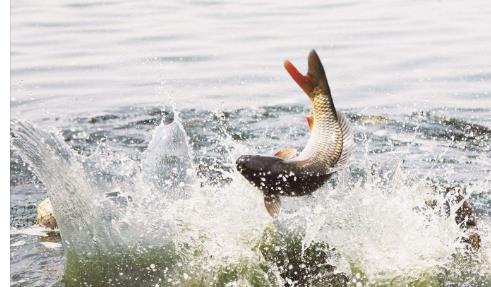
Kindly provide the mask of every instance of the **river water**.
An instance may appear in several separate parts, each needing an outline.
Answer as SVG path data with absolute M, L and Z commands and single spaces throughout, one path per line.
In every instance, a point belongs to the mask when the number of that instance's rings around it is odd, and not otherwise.
M 491 283 L 491 236 L 489 232 L 491 212 L 491 37 L 491 6 L 485 1 L 137 1 L 17 1 L 11 2 L 11 114 L 13 131 L 24 132 L 26 145 L 15 143 L 11 152 L 11 286 L 81 285 L 80 279 L 94 286 L 114 285 L 207 286 L 256 286 L 289 284 L 279 266 L 273 268 L 264 247 L 266 230 L 275 229 L 289 234 L 301 232 L 301 245 L 326 243 L 337 251 L 328 258 L 342 280 L 331 284 L 416 284 L 486 286 Z M 274 224 L 264 211 L 261 195 L 234 173 L 234 160 L 243 153 L 271 153 L 288 146 L 301 150 L 309 137 L 305 117 L 310 111 L 309 100 L 284 71 L 282 63 L 287 58 L 305 72 L 307 53 L 315 47 L 325 67 L 337 109 L 346 113 L 353 126 L 357 146 L 349 170 L 333 179 L 311 198 L 286 200 L 283 216 Z M 455 240 L 458 231 L 443 217 L 419 211 L 423 186 L 433 186 L 436 199 L 443 199 L 446 187 L 461 186 L 476 210 L 482 247 L 478 254 L 461 265 Z M 146 179 L 150 171 L 154 175 L 168 170 L 152 161 L 174 152 L 184 159 L 177 167 L 187 166 L 189 182 L 167 188 L 176 194 L 162 197 Z M 62 246 L 59 233 L 35 226 L 35 205 L 49 195 L 58 199 L 59 214 L 66 217 Z M 60 206 L 73 203 L 73 193 L 86 209 L 82 220 Z M 88 233 L 98 239 L 75 243 L 67 248 L 67 238 L 84 238 Z M 155 258 L 137 248 L 156 249 L 163 255 Z M 173 149 L 164 144 L 169 133 L 174 141 Z M 149 270 L 156 273 L 127 283 Z M 106 267 L 130 264 L 136 267 L 128 269 Z M 81 261 L 73 254 L 92 253 Z M 283 241 L 272 235 L 279 249 Z M 49 154 L 62 152 L 61 159 Z M 174 119 L 176 126 L 165 128 Z M 193 250 L 190 258 L 183 250 Z

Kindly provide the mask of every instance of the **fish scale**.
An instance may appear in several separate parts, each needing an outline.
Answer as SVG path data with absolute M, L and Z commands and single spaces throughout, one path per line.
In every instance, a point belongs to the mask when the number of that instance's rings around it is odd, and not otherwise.
M 308 143 L 299 156 L 289 161 L 293 164 L 300 164 L 304 168 L 308 168 L 310 166 L 317 171 L 321 172 L 327 168 L 334 166 L 338 160 L 341 154 L 343 146 L 343 138 L 341 129 L 334 108 L 330 103 L 330 96 L 323 94 L 319 94 L 312 100 L 315 123 L 311 136 Z
M 308 58 L 308 73 L 304 76 L 289 62 L 285 61 L 285 67 L 291 76 L 309 97 L 311 101 L 314 118 L 308 118 L 311 134 L 310 138 L 302 152 L 297 157 L 294 149 L 281 150 L 273 156 L 251 155 L 244 155 L 238 158 L 236 164 L 239 171 L 247 180 L 263 192 L 264 196 L 264 203 L 267 211 L 273 217 L 278 217 L 281 205 L 280 196 L 302 196 L 312 193 L 320 187 L 341 167 L 345 166 L 353 146 L 352 141 L 353 139 L 349 122 L 343 114 L 336 111 L 322 64 L 315 51 L 311 51 Z

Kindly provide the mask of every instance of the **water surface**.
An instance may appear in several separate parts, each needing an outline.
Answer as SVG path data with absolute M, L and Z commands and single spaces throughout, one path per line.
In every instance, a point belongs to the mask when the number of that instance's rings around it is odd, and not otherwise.
M 123 194 L 144 199 L 154 198 L 135 179 L 153 137 L 158 139 L 160 122 L 169 123 L 176 113 L 189 145 L 190 160 L 201 185 L 181 203 L 186 212 L 177 217 L 209 239 L 195 244 L 195 250 L 206 251 L 194 261 L 200 268 L 191 271 L 177 268 L 172 278 L 179 280 L 198 278 L 204 273 L 220 274 L 239 285 L 252 278 L 239 272 L 235 277 L 219 270 L 224 266 L 241 266 L 253 274 L 268 257 L 253 247 L 271 223 L 263 209 L 261 195 L 234 173 L 233 160 L 242 153 L 272 153 L 278 149 L 291 146 L 300 150 L 309 136 L 304 117 L 309 113 L 308 99 L 283 70 L 282 63 L 287 58 L 305 71 L 308 51 L 314 47 L 323 61 L 337 108 L 347 113 L 354 126 L 357 148 L 346 180 L 338 176 L 313 199 L 286 201 L 286 215 L 279 225 L 307 226 L 302 242 L 327 242 L 340 251 L 337 270 L 349 277 L 376 284 L 407 277 L 440 284 L 485 285 L 489 283 L 491 192 L 491 62 L 490 5 L 485 1 L 306 1 L 299 2 L 228 1 L 23 1 L 11 3 L 11 118 L 33 122 L 37 132 L 63 142 L 91 181 L 81 181 L 97 194 Z M 68 257 L 58 235 L 35 226 L 35 205 L 50 192 L 47 181 L 13 150 L 11 156 L 11 286 L 46 286 L 60 281 Z M 429 217 L 429 225 L 412 209 L 419 199 L 411 197 L 424 185 L 434 186 L 441 197 L 446 187 L 459 185 L 466 191 L 477 213 L 483 242 L 478 264 L 465 271 L 471 275 L 458 277 L 463 268 L 452 265 L 454 230 L 438 217 Z M 146 240 L 163 235 L 164 225 L 176 218 L 170 217 L 153 227 L 142 225 L 142 230 L 149 231 Z M 85 265 L 71 265 L 68 278 L 75 278 L 89 269 Z M 102 256 L 99 262 L 125 260 L 132 252 L 120 257 Z M 189 242 L 168 234 L 167 238 L 178 246 Z M 37 164 L 57 168 L 50 157 Z M 172 262 L 166 250 L 160 262 Z M 53 180 L 51 187 L 57 188 L 65 181 Z M 157 149 L 154 154 L 158 158 L 166 149 Z M 131 236 L 127 242 L 140 242 Z M 145 264 L 155 259 L 144 257 Z

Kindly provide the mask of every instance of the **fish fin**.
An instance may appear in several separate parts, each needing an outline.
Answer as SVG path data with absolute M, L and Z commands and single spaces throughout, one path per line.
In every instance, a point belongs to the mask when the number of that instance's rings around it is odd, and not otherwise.
M 343 168 L 348 164 L 349 160 L 354 148 L 354 138 L 353 133 L 350 122 L 342 112 L 337 112 L 338 121 L 342 131 L 343 139 L 343 148 L 340 156 L 334 168 Z
M 314 88 L 314 84 L 312 79 L 307 76 L 301 74 L 298 70 L 291 62 L 287 60 L 287 61 L 284 62 L 284 66 L 287 71 L 295 82 L 299 85 L 302 90 L 308 95 L 312 92 Z
M 321 61 L 318 55 L 315 50 L 311 50 L 308 56 L 308 70 L 307 77 L 311 78 L 314 85 L 314 87 L 320 88 L 324 94 L 328 96 L 332 103 L 331 94 L 326 75 Z
M 272 217 L 276 219 L 278 216 L 280 212 L 281 207 L 281 203 L 280 199 L 278 195 L 264 195 L 264 203 L 267 211 L 270 215 Z
M 293 79 L 302 89 L 310 98 L 319 92 L 327 96 L 329 103 L 331 111 L 335 113 L 335 109 L 334 104 L 332 100 L 330 88 L 327 79 L 322 63 L 318 55 L 315 50 L 311 50 L 308 57 L 308 71 L 306 75 L 302 75 L 293 64 L 289 61 L 284 61 L 284 66 L 287 71 Z
M 306 117 L 310 132 L 313 128 L 314 124 L 314 120 L 313 116 L 308 116 Z
M 287 160 L 292 158 L 296 156 L 297 154 L 297 150 L 293 148 L 288 148 L 281 150 L 278 151 L 273 155 L 284 160 Z

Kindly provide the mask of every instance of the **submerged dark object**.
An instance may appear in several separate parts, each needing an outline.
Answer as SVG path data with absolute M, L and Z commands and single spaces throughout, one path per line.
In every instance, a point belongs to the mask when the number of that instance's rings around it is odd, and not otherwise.
M 276 266 L 277 270 L 284 282 L 283 287 L 304 286 L 348 286 L 349 278 L 347 274 L 340 272 L 339 267 L 332 264 L 337 262 L 337 251 L 326 242 L 320 241 L 304 242 L 305 233 L 301 231 L 278 225 L 272 225 L 266 228 L 260 241 L 257 247 L 267 262 Z
M 244 155 L 238 158 L 236 164 L 239 171 L 246 179 L 264 193 L 264 200 L 266 208 L 270 215 L 274 217 L 278 215 L 281 205 L 279 196 L 300 196 L 312 193 L 320 187 L 331 177 L 334 172 L 347 163 L 353 147 L 353 138 L 349 122 L 343 113 L 336 112 L 323 66 L 316 52 L 312 49 L 308 58 L 308 73 L 304 76 L 287 60 L 284 65 L 286 69 L 295 81 L 309 97 L 312 103 L 313 117 L 307 118 L 311 132 L 311 136 L 307 144 L 301 153 L 297 155 L 296 150 L 292 149 L 281 150 L 273 156 L 251 155 Z
M 463 190 L 458 186 L 454 186 L 446 189 L 446 200 L 444 204 L 445 209 L 445 213 L 448 217 L 452 215 L 451 209 L 451 205 L 460 205 L 455 212 L 455 221 L 460 227 L 466 231 L 466 236 L 462 237 L 461 240 L 462 242 L 466 243 L 470 250 L 475 252 L 479 250 L 481 246 L 481 240 L 480 236 L 478 232 L 476 215 L 474 210 L 467 199 L 465 197 Z

